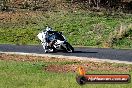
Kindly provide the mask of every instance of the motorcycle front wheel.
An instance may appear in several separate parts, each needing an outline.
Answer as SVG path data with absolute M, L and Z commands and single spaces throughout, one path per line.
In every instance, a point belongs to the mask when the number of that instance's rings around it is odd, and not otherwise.
M 69 52 L 73 53 L 74 52 L 74 48 L 67 42 L 66 43 L 66 51 Z

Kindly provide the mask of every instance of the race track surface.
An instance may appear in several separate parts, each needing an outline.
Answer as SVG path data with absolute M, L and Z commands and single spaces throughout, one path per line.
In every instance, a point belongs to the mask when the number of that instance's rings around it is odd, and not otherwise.
M 74 53 L 62 53 L 64 52 L 51 53 L 49 54 L 58 55 L 70 56 L 85 57 L 92 58 L 107 59 L 114 60 L 125 61 L 132 62 L 132 50 L 122 49 L 123 50 L 113 49 L 95 48 L 85 48 L 77 47 L 76 46 L 75 51 Z M 3 52 L 18 52 L 31 53 L 44 54 L 44 51 L 41 45 L 19 45 L 21 46 L 17 45 L 12 45 L 4 44 L 0 44 L 0 51 Z

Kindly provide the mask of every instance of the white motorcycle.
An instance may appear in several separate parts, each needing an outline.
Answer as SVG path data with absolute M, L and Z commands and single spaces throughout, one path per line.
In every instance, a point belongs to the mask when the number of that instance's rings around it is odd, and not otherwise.
M 52 34 L 52 36 L 50 36 L 49 40 L 51 41 L 50 44 L 52 46 L 48 46 L 48 52 L 54 52 L 61 51 L 68 52 L 72 52 L 70 53 L 74 52 L 74 48 L 68 43 L 66 39 L 62 34 L 61 32 L 54 32 L 56 33 Z M 43 43 L 42 40 L 43 42 L 43 37 L 42 37 L 44 32 L 43 31 L 37 35 L 39 39 L 40 39 L 43 46 L 44 47 Z M 45 53 L 47 53 L 46 51 Z

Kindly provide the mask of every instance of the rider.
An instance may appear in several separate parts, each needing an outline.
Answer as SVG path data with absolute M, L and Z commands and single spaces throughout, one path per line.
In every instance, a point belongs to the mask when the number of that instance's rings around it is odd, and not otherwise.
M 45 51 L 46 52 L 48 52 L 48 48 L 51 47 L 52 47 L 53 42 L 54 38 L 53 40 L 53 33 L 54 35 L 55 31 L 53 31 L 51 27 L 46 27 L 46 32 L 44 29 L 43 34 L 42 38 L 43 36 L 43 40 L 42 44 Z M 52 37 L 51 38 L 51 36 L 52 36 Z

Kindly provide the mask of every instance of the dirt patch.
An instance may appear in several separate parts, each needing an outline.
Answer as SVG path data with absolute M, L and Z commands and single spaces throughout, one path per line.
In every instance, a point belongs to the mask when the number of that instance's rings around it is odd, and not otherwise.
M 18 22 L 22 21 L 21 20 L 23 21 L 28 19 L 32 17 L 33 18 L 38 17 L 36 16 L 42 15 L 40 11 L 39 13 L 37 12 L 30 12 L 32 11 L 28 12 L 30 11 L 24 12 L 18 12 L 20 11 L 16 12 L 12 13 L 14 12 L 3 12 L 5 13 L 1 12 L 0 13 L 0 22 L 5 22 L 3 23 L 12 22 L 16 22 L 14 23 Z M 23 18 L 25 20 L 22 20 Z
M 83 66 L 84 67 L 86 71 L 100 71 L 111 72 L 109 71 L 116 72 L 122 72 L 124 73 L 132 71 L 132 65 L 122 64 L 113 63 L 103 62 L 102 63 L 100 62 L 85 61 L 85 62 L 81 60 L 77 60 L 64 58 L 46 57 L 37 56 L 21 55 L 5 54 L 0 54 L 0 60 L 8 60 L 23 61 L 36 62 L 40 61 L 49 62 L 64 62 L 61 64 L 53 63 L 48 65 L 48 66 L 43 68 L 44 71 L 57 72 L 65 72 L 63 73 L 70 72 L 78 72 L 78 68 L 79 66 Z
M 105 63 L 99 64 L 101 63 L 96 64 L 96 65 L 90 62 L 84 62 L 86 63 L 75 64 L 61 65 L 49 65 L 48 67 L 44 68 L 44 70 L 52 72 L 76 72 L 77 73 L 78 72 L 78 68 L 79 66 L 83 66 L 84 67 L 86 71 L 101 71 L 110 72 L 108 71 L 117 72 L 128 72 L 132 71 L 132 66 L 124 66 L 126 65 L 122 66 L 120 66 L 116 65 L 118 66 L 113 66 L 113 64 L 107 65 Z
M 0 60 L 9 60 L 22 61 L 37 61 L 35 62 L 39 61 L 52 62 L 64 62 L 65 61 L 70 62 L 68 61 L 75 62 L 79 62 L 79 60 L 74 60 L 73 58 L 73 60 L 65 58 L 61 58 L 49 57 L 35 56 L 26 55 L 22 55 L 8 54 L 4 54 L 0 53 Z
M 77 70 L 78 65 L 49 65 L 48 67 L 44 68 L 44 70 L 54 72 L 76 72 Z

